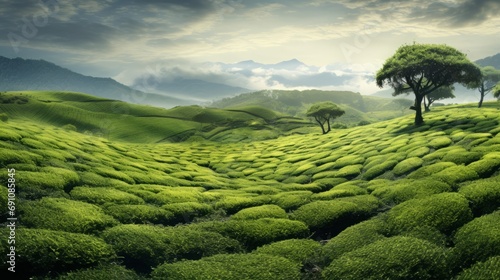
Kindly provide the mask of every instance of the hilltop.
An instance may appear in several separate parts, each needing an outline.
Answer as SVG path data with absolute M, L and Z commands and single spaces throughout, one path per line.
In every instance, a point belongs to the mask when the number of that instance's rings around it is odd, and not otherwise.
M 474 104 L 440 107 L 425 115 L 426 125 L 414 127 L 412 115 L 358 127 L 336 130 L 326 135 L 315 133 L 285 136 L 275 139 L 242 143 L 193 142 L 173 143 L 130 143 L 123 139 L 111 139 L 88 135 L 11 112 L 8 122 L 0 122 L 1 208 L 7 210 L 8 178 L 15 178 L 17 186 L 16 214 L 19 218 L 16 233 L 16 261 L 20 277 L 44 276 L 60 279 L 99 279 L 116 275 L 120 279 L 208 279 L 216 275 L 224 279 L 412 279 L 417 275 L 422 279 L 493 279 L 499 275 L 500 226 L 500 119 L 498 102 L 489 102 L 479 110 Z M 0 239 L 2 255 L 10 254 L 6 237 Z M 52 105 L 57 105 L 61 95 L 53 93 L 46 96 Z M 88 96 L 71 95 L 73 99 L 88 100 Z M 130 107 L 130 115 L 138 113 L 139 107 Z M 8 236 L 10 230 L 3 225 L 2 236 Z M 127 122 L 131 127 L 145 123 Z M 2 269 L 7 269 L 8 263 L 2 262 Z

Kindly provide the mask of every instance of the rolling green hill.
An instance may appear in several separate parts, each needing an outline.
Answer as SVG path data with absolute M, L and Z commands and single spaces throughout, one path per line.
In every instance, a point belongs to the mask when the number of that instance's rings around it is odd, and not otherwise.
M 500 108 L 499 103 L 488 102 L 479 110 L 474 104 L 440 107 L 425 115 L 425 126 L 414 127 L 412 115 L 363 126 L 333 131 L 326 135 L 315 133 L 285 136 L 263 141 L 224 143 L 206 141 L 174 143 L 155 143 L 161 136 L 139 136 L 128 143 L 125 131 L 133 128 L 149 134 L 162 119 L 185 121 L 205 113 L 211 117 L 209 123 L 221 121 L 217 110 L 147 109 L 79 95 L 48 93 L 25 103 L 19 93 L 2 94 L 2 100 L 10 100 L 0 108 L 9 114 L 10 120 L 0 123 L 0 164 L 1 170 L 0 205 L 2 220 L 8 217 L 8 183 L 16 182 L 15 214 L 17 218 L 15 257 L 18 278 L 77 279 L 420 279 L 498 279 L 500 269 Z M 88 127 L 97 126 L 91 117 L 87 119 L 70 102 L 96 103 L 92 110 L 79 109 L 100 118 L 109 117 L 105 104 L 110 102 L 128 113 L 109 138 L 87 134 L 60 127 L 81 118 Z M 281 116 L 256 106 L 224 111 L 229 116 L 261 116 L 263 120 Z M 4 225 L 1 229 L 0 250 L 4 256 L 11 253 L 7 238 L 12 231 Z M 141 137 L 152 140 L 147 143 L 134 142 Z M 0 268 L 5 271 L 10 265 L 3 261 Z M 155 117 L 142 116 L 151 112 Z
M 256 92 L 241 94 L 237 96 L 216 101 L 211 104 L 215 107 L 229 109 L 234 107 L 247 106 L 259 106 L 297 117 L 305 118 L 307 109 L 313 104 L 317 102 L 330 101 L 335 103 L 342 107 L 347 113 L 335 121 L 349 127 L 355 126 L 361 122 L 377 122 L 382 120 L 386 120 L 401 116 L 402 111 L 405 114 L 410 113 L 409 109 L 401 111 L 398 105 L 393 102 L 393 98 L 385 98 L 373 96 L 364 96 L 358 93 L 346 91 L 299 90 L 264 90 Z
M 128 103 L 72 92 L 34 91 L 0 93 L 0 112 L 6 113 L 11 119 L 22 118 L 42 124 L 48 124 L 60 127 L 71 127 L 79 132 L 96 135 L 112 140 L 141 143 L 172 142 L 201 139 L 220 141 L 249 141 L 249 139 L 265 139 L 274 138 L 286 133 L 293 133 L 295 129 L 311 127 L 311 123 L 307 120 L 291 117 L 262 107 L 252 106 L 228 109 L 205 108 L 198 106 L 180 106 L 170 109 L 166 109 Z

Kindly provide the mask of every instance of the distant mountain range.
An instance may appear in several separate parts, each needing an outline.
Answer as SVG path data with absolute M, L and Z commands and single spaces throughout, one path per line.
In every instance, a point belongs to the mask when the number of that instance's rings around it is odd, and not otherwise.
M 51 90 L 70 91 L 87 93 L 99 97 L 130 102 L 138 104 L 153 105 L 164 107 L 172 107 L 178 105 L 186 105 L 191 103 L 188 101 L 154 93 L 146 93 L 126 86 L 110 78 L 100 78 L 82 75 L 52 63 L 42 60 L 34 60 L 18 58 L 11 59 L 0 56 L 0 91 L 46 90 Z
M 323 67 L 310 66 L 296 59 L 281 62 L 274 64 L 264 64 L 249 60 L 233 63 L 209 62 L 198 64 L 189 69 L 178 66 L 164 66 L 154 74 L 149 73 L 134 77 L 125 85 L 110 78 L 100 78 L 82 75 L 44 60 L 36 60 L 17 58 L 12 59 L 0 56 L 0 91 L 31 90 L 54 90 L 84 92 L 100 97 L 169 108 L 180 105 L 204 104 L 245 93 L 254 92 L 266 89 L 308 89 L 361 91 L 351 89 L 361 84 L 373 86 L 373 69 L 361 69 L 355 67 L 351 68 L 347 65 L 331 65 Z M 445 100 L 453 103 L 466 102 L 473 102 L 479 99 L 476 91 L 457 86 L 455 91 L 456 99 Z M 500 69 L 500 53 L 475 62 L 482 66 L 490 65 Z M 391 97 L 391 89 L 385 89 L 373 95 L 383 97 Z

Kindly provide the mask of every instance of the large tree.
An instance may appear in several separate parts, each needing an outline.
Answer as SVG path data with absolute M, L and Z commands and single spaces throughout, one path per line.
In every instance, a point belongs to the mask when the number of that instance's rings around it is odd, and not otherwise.
M 500 82 L 500 70 L 498 70 L 491 66 L 488 66 L 481 68 L 481 72 L 482 76 L 478 84 L 474 84 L 472 88 L 477 88 L 480 94 L 480 100 L 477 107 L 481 108 L 484 100 L 484 98 L 488 93 L 492 91 L 497 83 Z
M 328 102 L 322 102 L 314 104 L 309 108 L 306 114 L 309 117 L 313 117 L 320 126 L 322 130 L 323 134 L 325 134 L 331 131 L 331 127 L 330 120 L 332 120 L 343 115 L 346 112 L 338 106 L 332 102 L 326 101 Z M 325 130 L 325 124 L 327 124 L 327 128 Z
M 416 112 L 415 117 L 415 124 L 419 125 L 423 123 L 422 109 L 421 106 L 423 99 L 429 94 L 441 87 L 447 87 L 451 86 L 455 83 L 459 83 L 469 87 L 472 83 L 478 83 L 481 77 L 481 70 L 469 60 L 466 55 L 455 49 L 446 45 L 424 44 L 402 45 L 392 57 L 388 58 L 382 67 L 376 74 L 376 82 L 379 87 L 383 87 L 386 84 L 394 88 L 394 96 L 405 93 L 411 90 L 415 96 L 415 101 L 414 108 Z

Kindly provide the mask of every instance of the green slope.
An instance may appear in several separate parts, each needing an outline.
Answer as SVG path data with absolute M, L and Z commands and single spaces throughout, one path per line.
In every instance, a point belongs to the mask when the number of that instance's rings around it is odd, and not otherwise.
M 16 214 L 19 218 L 16 234 L 20 241 L 16 249 L 18 266 L 23 268 L 18 277 L 46 276 L 50 278 L 99 279 L 106 275 L 117 275 L 121 278 L 186 279 L 251 279 L 252 274 L 277 279 L 416 279 L 448 279 L 474 277 L 483 279 L 499 273 L 498 265 L 500 212 L 500 104 L 491 102 L 479 110 L 474 104 L 442 107 L 425 114 L 425 126 L 415 127 L 411 116 L 331 132 L 325 136 L 318 133 L 286 136 L 275 139 L 242 143 L 193 142 L 173 143 L 126 143 L 126 135 L 104 138 L 63 129 L 50 123 L 65 115 L 43 110 L 24 115 L 10 104 L 0 105 L 13 116 L 6 122 L 0 122 L 0 181 L 0 209 L 7 209 L 8 178 L 16 178 Z M 155 124 L 148 125 L 141 117 L 126 115 L 115 131 L 126 131 L 135 125 L 141 134 L 155 128 Z M 1 238 L 1 254 L 8 254 L 7 238 Z M 22 106 L 47 106 L 45 102 L 31 100 Z M 50 102 L 57 109 L 72 107 L 64 102 Z M 170 116 L 189 116 L 177 107 Z M 253 116 L 270 112 L 247 108 Z M 240 134 L 249 133 L 250 128 L 239 127 Z M 3 226 L 2 236 L 9 235 L 9 229 Z M 98 118 L 107 112 L 92 111 Z M 15 175 L 8 175 L 8 169 L 15 169 Z M 8 264 L 3 262 L 0 269 L 7 269 Z M 89 116 L 88 125 L 95 125 Z
M 259 137 L 257 133 L 265 138 L 275 138 L 298 127 L 311 126 L 309 122 L 305 120 L 289 118 L 285 115 L 277 113 L 265 108 L 253 106 L 236 109 L 229 109 L 205 108 L 198 106 L 181 106 L 170 109 L 165 109 L 100 98 L 80 93 L 69 92 L 26 91 L 22 92 L 9 92 L 0 94 L 0 112 L 5 112 L 11 119 L 22 118 L 45 124 L 61 127 L 68 125 L 74 125 L 79 132 L 98 135 L 113 140 L 119 140 L 138 143 L 175 142 L 191 139 L 221 140 L 221 133 L 225 141 L 241 141 Z M 210 139 L 215 134 L 220 136 L 216 139 Z M 243 128 L 246 132 L 240 133 Z

